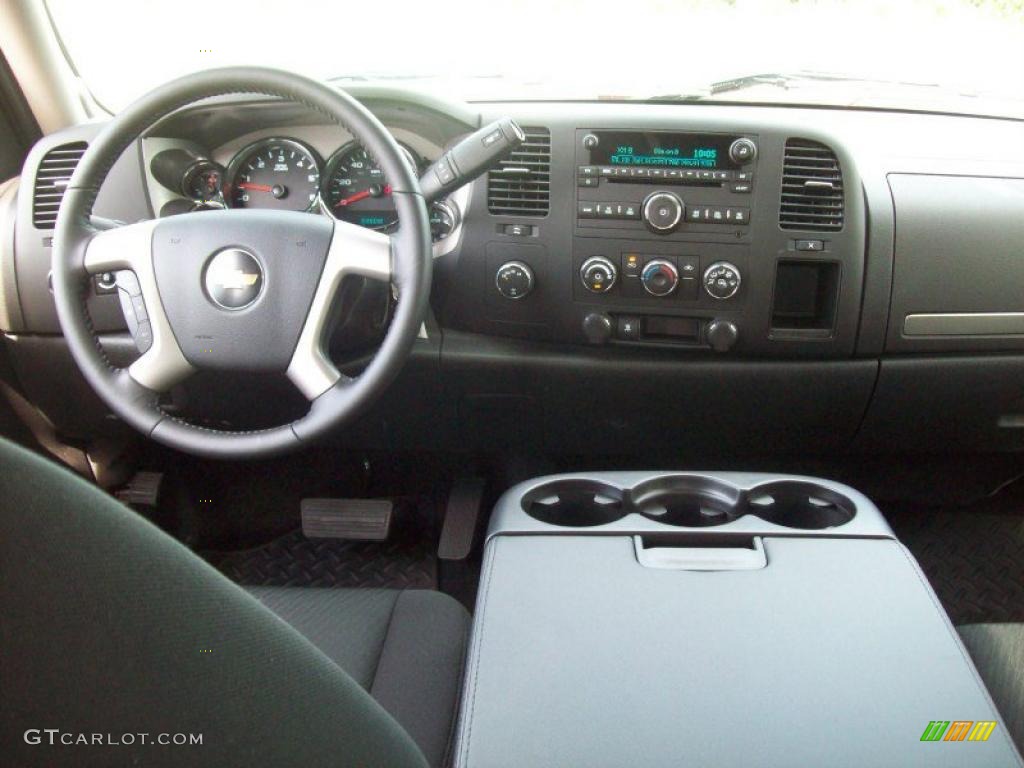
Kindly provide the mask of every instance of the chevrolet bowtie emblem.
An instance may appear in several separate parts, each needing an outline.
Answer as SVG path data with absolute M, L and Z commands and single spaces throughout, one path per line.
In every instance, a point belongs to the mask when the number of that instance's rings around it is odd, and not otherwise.
M 206 293 L 212 302 L 223 309 L 233 310 L 242 309 L 254 303 L 261 293 L 263 281 L 263 272 L 260 264 L 252 254 L 239 248 L 229 248 L 215 254 L 207 264 L 204 277 Z
M 229 290 L 242 290 L 255 284 L 260 276 L 258 273 L 250 273 L 244 272 L 240 269 L 225 269 L 217 272 L 213 277 L 216 286 Z

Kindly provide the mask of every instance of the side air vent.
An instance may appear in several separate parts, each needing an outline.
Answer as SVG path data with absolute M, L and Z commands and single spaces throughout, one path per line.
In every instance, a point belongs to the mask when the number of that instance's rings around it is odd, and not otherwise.
M 826 145 L 803 139 L 789 139 L 785 146 L 779 224 L 784 230 L 837 231 L 842 229 L 844 216 L 844 195 L 841 169 L 834 153 Z
M 71 176 L 87 147 L 86 142 L 76 142 L 59 146 L 47 152 L 37 168 L 33 201 L 33 221 L 35 228 L 43 230 L 52 230 L 55 224 L 59 207 Z
M 519 216 L 546 216 L 549 210 L 551 146 L 549 129 L 535 128 L 524 128 L 527 140 L 488 174 L 488 210 L 493 214 Z

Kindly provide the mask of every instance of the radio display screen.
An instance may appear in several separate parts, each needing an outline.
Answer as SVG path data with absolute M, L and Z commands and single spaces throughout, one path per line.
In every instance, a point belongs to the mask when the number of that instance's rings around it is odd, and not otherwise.
M 740 167 L 729 158 L 728 149 L 736 137 L 714 134 L 705 134 L 662 132 L 628 132 L 594 131 L 599 140 L 598 146 L 590 150 L 590 163 L 594 165 L 619 166 L 633 166 L 709 170 L 733 170 Z

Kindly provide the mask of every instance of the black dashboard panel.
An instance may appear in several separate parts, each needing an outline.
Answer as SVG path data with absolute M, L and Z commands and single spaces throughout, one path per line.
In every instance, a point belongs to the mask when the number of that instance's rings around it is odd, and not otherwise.
M 726 323 L 734 327 L 735 341 L 727 346 L 729 356 L 757 358 L 846 358 L 854 353 L 864 279 L 867 220 L 858 167 L 842 138 L 794 121 L 755 122 L 756 110 L 742 119 L 715 119 L 710 111 L 647 107 L 614 110 L 603 105 L 577 105 L 545 115 L 542 107 L 518 108 L 512 114 L 525 126 L 540 126 L 551 133 L 550 210 L 543 217 L 503 217 L 484 213 L 486 189 L 477 184 L 467 217 L 485 216 L 486 224 L 467 229 L 458 264 L 449 270 L 446 298 L 440 308 L 443 321 L 465 331 L 573 344 L 608 344 L 615 347 L 667 347 L 683 358 L 714 354 L 709 330 Z M 810 139 L 830 149 L 841 172 L 842 228 L 823 231 L 779 229 L 784 150 L 790 138 Z M 503 263 L 520 262 L 536 273 L 529 296 L 503 297 L 495 278 Z M 678 280 L 666 295 L 657 296 L 643 285 L 646 265 L 653 262 Z M 659 229 L 644 218 L 655 210 L 659 195 L 677 205 L 677 216 L 668 215 L 672 226 Z M 750 159 L 709 161 L 710 156 L 725 152 L 739 138 L 757 149 Z M 611 275 L 595 290 L 586 286 L 584 272 L 595 265 Z M 735 294 L 719 298 L 708 291 L 709 269 L 726 290 Z M 609 141 L 645 151 L 626 158 L 601 144 Z M 679 334 L 664 332 L 666 318 L 678 319 Z M 803 277 L 794 281 L 792 267 L 803 267 Z M 513 233 L 518 225 L 529 234 Z
M 398 138 L 427 160 L 478 125 L 509 115 L 527 130 L 529 146 L 494 173 L 457 192 L 458 235 L 436 250 L 432 313 L 416 356 L 396 390 L 410 396 L 388 400 L 350 439 L 478 450 L 540 446 L 568 452 L 747 450 L 809 452 L 855 446 L 870 450 L 956 445 L 1023 448 L 1024 392 L 1011 380 L 1020 360 L 983 355 L 1024 349 L 1024 333 L 929 335 L 905 332 L 908 314 L 1019 314 L 1020 218 L 1024 159 L 1003 150 L 1024 138 L 1021 123 L 1009 120 L 868 111 L 767 107 L 593 103 L 513 103 L 449 104 L 406 91 L 367 88 L 362 95 Z M 293 136 L 327 158 L 350 138 L 301 109 L 277 100 L 214 99 L 167 119 L 121 159 L 99 196 L 99 214 L 128 222 L 152 216 L 164 201 L 147 168 L 154 154 L 171 145 L 199 146 L 223 166 L 245 145 L 272 136 Z M 40 162 L 50 149 L 90 138 L 101 126 L 93 123 L 46 137 L 36 146 L 22 173 L 12 250 L 1 274 L 3 295 L 16 366 L 26 373 L 51 346 L 32 342 L 59 333 L 46 283 L 51 232 L 34 227 L 31 194 Z M 116 298 L 99 290 L 91 305 L 101 330 L 124 329 Z M 946 403 L 941 445 L 924 434 L 932 402 Z M 755 148 L 734 159 L 729 149 L 742 138 Z M 962 391 L 974 389 L 985 398 L 963 400 Z

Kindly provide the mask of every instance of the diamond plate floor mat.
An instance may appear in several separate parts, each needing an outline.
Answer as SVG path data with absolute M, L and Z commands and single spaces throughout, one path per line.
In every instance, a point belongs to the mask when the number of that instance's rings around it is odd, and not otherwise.
M 306 538 L 298 528 L 256 548 L 231 552 L 205 551 L 200 554 L 229 578 L 243 586 L 281 586 L 414 588 L 437 589 L 436 531 L 418 515 L 397 517 L 394 521 L 391 537 L 383 542 Z
M 1024 516 L 1017 514 L 992 514 L 968 511 L 928 511 L 924 512 L 899 512 L 888 517 L 897 535 L 916 557 L 954 624 L 989 622 L 1024 621 Z

